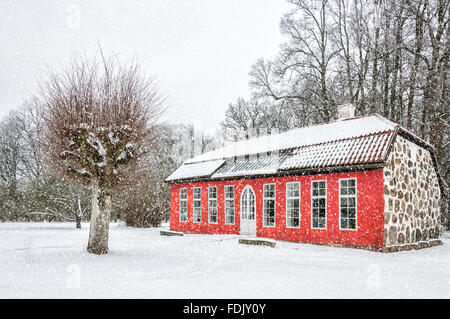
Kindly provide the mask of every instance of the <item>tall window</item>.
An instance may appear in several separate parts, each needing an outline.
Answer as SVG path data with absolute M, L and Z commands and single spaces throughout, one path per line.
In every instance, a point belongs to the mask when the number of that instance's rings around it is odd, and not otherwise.
M 263 226 L 266 227 L 274 227 L 275 225 L 275 184 L 264 184 L 263 187 Z
M 235 222 L 235 215 L 234 194 L 234 186 L 225 186 L 225 223 L 228 224 L 234 224 Z
M 211 223 L 217 223 L 217 187 L 209 187 L 208 190 L 208 222 Z
M 326 228 L 326 191 L 327 193 L 326 186 L 326 181 L 313 181 L 311 185 L 312 191 L 312 228 L 322 229 Z
M 341 179 L 340 182 L 340 229 L 357 229 L 357 214 L 356 191 L 356 179 Z
M 201 221 L 201 189 L 199 186 L 197 189 L 197 187 L 193 189 L 193 222 L 196 223 L 200 223 Z
M 187 188 L 181 188 L 180 191 L 180 207 L 179 216 L 180 222 L 186 222 L 187 220 Z
M 244 220 L 255 220 L 256 215 L 255 214 L 256 209 L 255 202 L 255 195 L 252 188 L 250 186 L 246 186 L 242 192 L 241 196 L 241 200 L 240 204 L 241 208 L 241 219 Z
M 300 182 L 293 182 L 291 183 L 286 183 L 286 224 L 288 228 L 300 228 Z

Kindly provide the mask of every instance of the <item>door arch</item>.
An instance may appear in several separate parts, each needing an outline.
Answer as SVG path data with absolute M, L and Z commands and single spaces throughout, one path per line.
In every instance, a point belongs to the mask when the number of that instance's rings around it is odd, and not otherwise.
M 240 200 L 240 235 L 256 235 L 256 200 L 255 193 L 253 189 L 250 185 L 244 187 L 241 193 Z

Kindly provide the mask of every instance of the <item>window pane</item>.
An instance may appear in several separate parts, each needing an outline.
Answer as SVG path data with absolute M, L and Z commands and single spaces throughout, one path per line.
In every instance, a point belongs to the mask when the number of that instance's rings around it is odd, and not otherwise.
M 348 220 L 346 219 L 341 219 L 341 228 L 348 228 Z
M 349 212 L 349 216 L 347 217 L 354 218 L 356 217 L 355 208 L 351 208 L 347 211 Z
M 350 219 L 349 222 L 349 228 L 352 229 L 356 229 L 356 220 L 354 219 Z
M 319 226 L 318 219 L 317 218 L 313 218 L 313 228 L 318 228 Z
M 325 209 L 324 208 L 320 208 L 319 211 L 319 217 L 324 218 L 325 218 L 326 214 L 325 213 Z
M 319 219 L 319 226 L 317 227 L 321 228 L 325 228 L 325 220 L 326 219 L 323 218 Z
M 325 198 L 320 198 L 319 201 L 319 207 L 324 208 L 326 206 L 326 202 Z
M 355 197 L 351 197 L 353 198 L 349 198 L 348 201 L 348 206 L 351 207 L 355 207 L 356 203 L 356 201 Z
M 319 206 L 319 200 L 317 199 L 313 199 L 313 207 L 315 208 Z

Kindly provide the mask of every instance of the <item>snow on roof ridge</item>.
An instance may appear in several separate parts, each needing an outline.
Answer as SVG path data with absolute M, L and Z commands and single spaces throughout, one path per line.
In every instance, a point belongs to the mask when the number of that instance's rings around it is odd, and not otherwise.
M 277 133 L 233 142 L 221 148 L 202 154 L 187 160 L 182 164 L 190 164 L 198 162 L 205 162 L 213 160 L 224 159 L 236 156 L 241 156 L 262 153 L 270 151 L 276 151 L 325 143 L 345 139 L 349 139 L 392 130 L 400 125 L 392 122 L 378 114 L 374 113 L 369 115 L 349 118 L 343 120 L 292 129 L 287 131 Z M 333 133 L 333 128 L 339 128 L 343 125 L 353 123 L 358 120 L 364 120 L 370 118 L 377 119 L 380 123 L 376 123 L 369 128 L 365 127 L 371 122 L 366 123 L 366 126 L 362 127 L 355 126 L 356 132 L 342 136 L 342 130 L 336 130 Z M 265 145 L 284 136 L 288 137 L 288 140 L 294 138 L 296 134 L 305 133 L 314 129 L 319 132 L 310 132 L 301 138 L 309 137 L 310 141 L 305 141 L 305 143 L 298 143 L 290 145 L 290 141 L 274 141 L 279 143 L 271 148 Z M 331 125 L 330 130 L 331 134 L 337 135 L 336 138 L 329 137 L 329 139 L 323 136 L 330 132 L 320 132 L 320 130 Z M 249 149 L 255 148 L 255 145 L 259 141 L 266 146 L 253 152 Z M 322 136 L 317 139 L 313 140 L 316 136 Z M 381 123 L 385 126 L 380 126 Z M 242 148 L 246 149 L 243 152 Z

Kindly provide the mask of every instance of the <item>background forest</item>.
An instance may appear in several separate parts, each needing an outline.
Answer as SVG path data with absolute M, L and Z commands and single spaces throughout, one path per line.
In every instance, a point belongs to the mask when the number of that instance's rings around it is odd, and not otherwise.
M 214 135 L 199 132 L 190 124 L 160 124 L 157 145 L 148 156 L 149 170 L 140 183 L 122 190 L 114 200 L 113 218 L 123 220 L 129 225 L 140 227 L 156 226 L 168 217 L 170 202 L 169 186 L 163 181 L 182 161 L 195 155 L 221 146 L 225 143 L 253 136 L 268 134 L 293 128 L 335 121 L 337 104 L 354 103 L 357 115 L 377 113 L 403 126 L 434 146 L 446 192 L 442 200 L 443 223 L 449 227 L 450 141 L 449 73 L 450 43 L 450 0 L 400 0 L 396 1 L 340 0 L 289 0 L 292 10 L 284 15 L 280 22 L 280 30 L 285 39 L 276 58 L 269 60 L 261 58 L 250 67 L 249 97 L 237 97 L 228 107 L 223 120 Z M 50 176 L 42 155 L 40 139 L 42 135 L 43 121 L 39 103 L 31 98 L 0 121 L 0 221 L 36 221 L 45 220 L 72 221 L 78 226 L 90 215 L 89 190 Z

